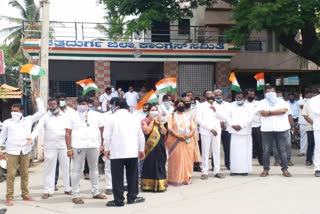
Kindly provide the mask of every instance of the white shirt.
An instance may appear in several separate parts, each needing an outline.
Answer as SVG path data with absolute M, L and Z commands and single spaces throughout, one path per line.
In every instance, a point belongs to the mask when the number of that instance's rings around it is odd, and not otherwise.
M 318 95 L 316 96 L 312 98 L 311 97 L 310 104 L 310 109 L 311 113 L 313 116 L 313 129 L 317 131 L 319 131 L 320 129 L 320 95 Z
M 168 110 L 166 106 L 165 105 L 165 104 L 162 103 L 159 107 L 160 118 L 162 122 L 166 123 L 167 121 L 168 116 L 169 116 L 174 112 L 174 108 L 175 107 L 171 106 L 169 108 Z M 162 114 L 165 113 L 165 115 Z
M 133 107 L 135 107 L 136 106 L 139 99 L 139 96 L 137 92 L 136 91 L 130 92 L 131 91 L 127 92 L 126 92 L 124 96 L 124 99 L 126 99 L 126 101 L 128 105 L 128 106 Z
M 252 124 L 254 113 L 252 110 L 252 106 L 248 106 L 246 103 L 240 106 L 236 104 L 233 104 L 231 108 L 231 113 L 230 120 L 228 120 L 228 123 L 229 125 L 227 130 L 232 134 L 243 135 L 251 135 L 252 131 Z M 231 127 L 234 125 L 238 125 L 242 128 L 238 131 L 237 131 Z
M 216 109 L 217 115 L 217 119 L 218 117 L 219 121 L 223 121 L 225 122 L 227 121 L 223 118 L 227 118 L 230 117 L 231 113 L 231 103 L 224 101 L 223 101 L 220 103 L 214 102 L 213 105 Z
M 73 115 L 76 111 L 72 108 L 68 106 L 66 106 L 66 108 L 64 110 L 60 109 L 62 113 L 63 111 L 64 115 L 65 113 L 67 117 L 69 117 Z
M 51 149 L 56 149 L 66 148 L 66 146 L 65 135 L 66 131 L 64 127 L 64 124 L 68 122 L 67 119 L 68 121 L 67 115 L 61 111 L 56 115 L 53 115 L 49 110 L 39 121 L 32 133 L 32 139 L 35 139 L 44 129 L 45 135 L 44 133 L 45 138 L 44 143 L 44 148 Z
M 197 108 L 196 118 L 199 125 L 199 133 L 202 135 L 209 136 L 213 136 L 213 135 L 210 130 L 214 129 L 217 133 L 221 132 L 221 127 L 219 119 L 217 118 L 217 114 L 211 109 L 210 108 L 211 106 L 212 105 L 207 102 L 206 102 L 199 104 Z
M 138 151 L 144 151 L 145 143 L 145 138 L 142 130 L 140 121 L 133 115 L 128 112 L 128 111 L 124 109 L 118 110 L 108 118 L 108 122 L 105 123 L 104 136 L 104 143 L 105 151 L 110 151 L 110 159 L 134 158 L 138 157 Z
M 261 120 L 260 122 L 261 118 L 259 117 L 261 117 L 259 113 L 256 109 L 258 108 L 259 104 L 260 101 L 254 100 L 251 102 L 250 103 L 247 99 L 245 102 L 245 103 L 247 106 L 253 108 L 251 109 L 253 113 L 256 112 L 253 117 L 252 126 L 252 127 L 257 128 L 255 127 L 260 127 L 261 125 Z
M 310 119 L 314 120 L 314 117 L 312 113 L 311 114 L 310 103 L 310 99 L 308 102 L 304 104 L 303 109 L 301 114 L 302 114 L 303 117 L 304 115 L 309 117 Z M 306 131 L 313 131 L 313 125 L 308 122 L 305 119 L 306 123 Z M 299 120 L 300 122 L 300 119 Z
M 105 112 L 107 111 L 107 103 L 111 101 L 110 100 L 113 98 L 113 94 L 112 93 L 109 95 L 105 93 L 104 92 L 101 96 L 100 94 L 99 101 L 101 104 L 102 111 Z
M 13 155 L 18 155 L 22 152 L 24 155 L 32 151 L 32 145 L 27 145 L 27 141 L 26 138 L 31 134 L 32 124 L 40 119 L 46 112 L 43 104 L 40 98 L 36 98 L 37 108 L 38 108 L 38 112 L 31 116 L 23 117 L 18 121 L 11 119 L 4 120 L 2 130 L 0 134 L 0 146 L 6 145 L 6 153 Z
M 103 114 L 100 113 L 95 111 L 91 111 L 89 110 L 81 116 L 78 111 L 75 113 L 66 124 L 65 128 L 68 129 L 72 129 L 71 144 L 73 149 L 74 148 L 99 148 L 101 144 L 101 135 L 100 128 L 102 128 L 104 124 L 104 118 Z
M 308 99 L 300 97 L 298 103 L 300 107 L 299 115 L 299 119 L 298 120 L 300 125 L 308 125 L 308 123 L 304 118 L 302 112 L 303 112 L 303 108 L 306 103 L 310 101 L 310 99 Z
M 261 100 L 257 109 L 258 111 L 262 110 L 269 111 L 277 110 L 281 108 L 285 108 L 288 109 L 287 113 L 279 115 L 268 116 L 266 117 L 261 116 L 261 131 L 268 132 L 280 132 L 285 131 L 290 129 L 290 125 L 288 117 L 290 107 L 288 105 L 284 100 L 277 98 L 277 99 L 276 103 L 272 106 L 270 104 L 266 99 Z
M 143 112 L 143 110 L 138 110 L 140 111 L 136 111 L 132 114 L 135 116 L 140 120 L 138 121 L 140 121 L 144 120 L 147 116 L 147 113 Z
M 287 102 L 289 105 L 291 109 L 292 113 L 292 117 L 295 119 L 297 119 L 299 117 L 300 107 L 298 103 L 299 102 L 295 100 L 292 104 L 290 101 L 287 101 Z

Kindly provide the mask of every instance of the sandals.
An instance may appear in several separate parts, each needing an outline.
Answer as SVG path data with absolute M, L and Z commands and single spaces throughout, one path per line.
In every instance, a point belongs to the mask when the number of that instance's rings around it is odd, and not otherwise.
M 14 204 L 13 200 L 6 200 L 5 205 L 8 206 L 13 206 Z
M 31 202 L 36 200 L 32 197 L 30 196 L 29 196 L 24 196 L 22 197 L 23 201 L 28 201 Z
M 81 198 L 77 197 L 78 198 L 73 198 L 72 201 L 74 204 L 84 204 L 84 202 Z
M 98 194 L 92 197 L 95 199 L 107 199 L 106 195 L 105 195 L 101 193 Z
M 267 177 L 269 174 L 270 173 L 266 170 L 264 170 L 260 175 L 260 177 Z
M 45 193 L 40 197 L 43 199 L 49 199 L 47 198 L 52 197 L 52 195 Z

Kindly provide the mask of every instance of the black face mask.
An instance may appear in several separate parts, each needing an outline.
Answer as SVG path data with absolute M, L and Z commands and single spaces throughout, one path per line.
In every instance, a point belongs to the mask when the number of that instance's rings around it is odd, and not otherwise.
M 256 98 L 254 97 L 249 97 L 246 99 L 250 102 L 251 102 Z
M 175 109 L 179 112 L 184 112 L 185 111 L 185 107 L 183 106 L 179 106 Z
M 192 103 L 185 103 L 185 108 L 188 108 L 186 109 L 190 108 Z

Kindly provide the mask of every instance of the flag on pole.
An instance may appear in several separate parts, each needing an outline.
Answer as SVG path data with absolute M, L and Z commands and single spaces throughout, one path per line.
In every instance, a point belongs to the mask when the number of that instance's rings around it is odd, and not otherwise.
M 264 90 L 265 86 L 265 83 L 264 74 L 265 73 L 261 72 L 257 74 L 253 77 L 257 80 L 257 91 L 259 91 Z
M 239 84 L 237 80 L 234 72 L 233 71 L 230 75 L 229 80 L 232 84 L 231 86 L 231 90 L 234 91 L 241 91 L 240 85 Z
M 154 90 L 150 90 L 152 91 L 148 92 L 148 94 L 143 97 L 144 98 L 140 100 L 136 107 L 136 111 L 137 110 L 143 109 L 142 108 L 145 103 L 154 103 L 158 102 L 158 99 L 156 94 Z
M 99 91 L 99 90 L 97 86 L 91 78 L 87 78 L 89 79 L 85 79 L 77 81 L 76 84 L 77 84 L 83 87 L 83 93 L 81 94 L 85 95 L 90 91 Z
M 156 86 L 158 94 L 163 94 L 167 92 L 172 92 L 170 93 L 174 94 L 176 93 L 176 89 L 177 85 L 176 82 L 176 78 L 165 78 L 161 80 L 156 83 Z
M 31 64 L 25 64 L 21 67 L 20 72 L 20 73 L 25 74 L 29 74 L 34 78 L 40 77 L 45 75 L 46 73 L 44 69 L 37 65 Z

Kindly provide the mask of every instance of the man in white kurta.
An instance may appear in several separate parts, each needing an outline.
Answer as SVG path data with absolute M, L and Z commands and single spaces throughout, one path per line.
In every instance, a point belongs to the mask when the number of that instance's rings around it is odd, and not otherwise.
M 318 95 L 310 99 L 310 106 L 311 114 L 313 114 L 313 120 L 314 138 L 315 142 L 314 155 L 314 162 L 313 160 L 314 165 L 315 175 L 316 177 L 320 177 L 320 95 Z
M 44 149 L 44 162 L 43 166 L 44 186 L 44 194 L 42 195 L 42 199 L 46 199 L 53 194 L 55 189 L 54 186 L 55 175 L 57 160 L 59 160 L 60 166 L 62 170 L 63 179 L 64 185 L 64 190 L 65 194 L 71 194 L 70 179 L 69 166 L 70 160 L 67 156 L 67 150 L 65 142 L 65 130 L 64 125 L 68 119 L 64 113 L 59 109 L 58 103 L 58 99 L 54 98 L 50 98 L 48 101 L 48 108 L 49 110 L 46 115 L 42 117 L 32 133 L 32 141 L 44 130 L 45 134 Z
M 228 122 L 228 130 L 231 134 L 230 153 L 230 169 L 231 175 L 238 175 L 236 174 L 246 175 L 252 171 L 252 122 L 254 114 L 251 107 L 244 104 L 244 95 L 242 92 L 238 92 L 236 96 L 236 101 L 232 104 L 231 111 L 230 119 Z

